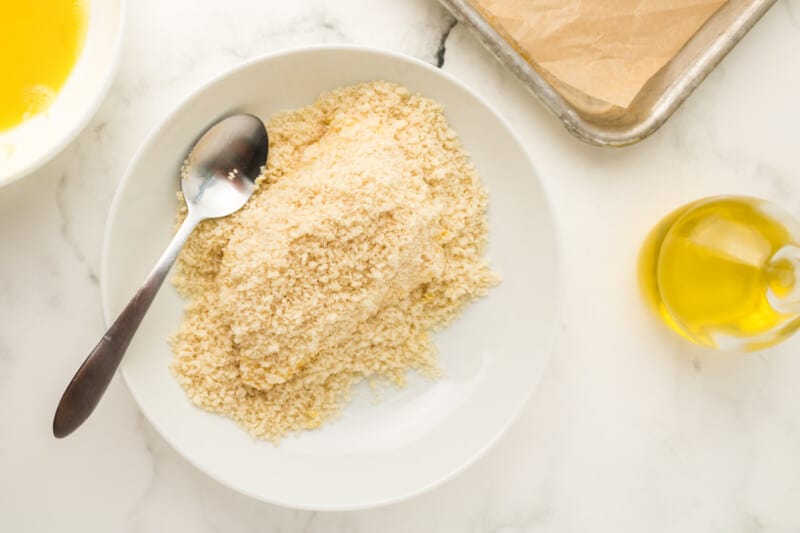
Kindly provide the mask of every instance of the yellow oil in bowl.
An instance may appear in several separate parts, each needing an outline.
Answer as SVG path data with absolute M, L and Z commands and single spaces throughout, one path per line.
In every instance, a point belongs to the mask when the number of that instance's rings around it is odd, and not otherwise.
M 88 0 L 0 0 L 0 113 L 0 131 L 11 129 L 48 108 L 66 81 L 81 54 L 88 24 Z
M 800 249 L 797 245 L 798 225 L 794 220 L 774 205 L 759 199 L 746 197 L 716 197 L 698 201 L 682 207 L 665 217 L 647 237 L 639 259 L 640 284 L 646 299 L 660 317 L 672 328 L 695 343 L 716 348 L 747 351 L 761 349 L 785 339 L 800 327 L 800 286 L 796 276 L 800 276 Z

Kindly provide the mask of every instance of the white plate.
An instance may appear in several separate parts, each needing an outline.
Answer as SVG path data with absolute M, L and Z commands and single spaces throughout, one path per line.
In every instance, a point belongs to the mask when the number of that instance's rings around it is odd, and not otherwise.
M 49 109 L 13 129 L 0 133 L 0 186 L 7 184 L 32 172 L 55 156 L 75 138 L 93 116 L 107 93 L 116 70 L 122 41 L 125 13 L 125 0 L 88 0 L 89 9 L 87 34 L 83 50 L 72 72 Z
M 378 403 L 365 386 L 336 422 L 285 440 L 278 446 L 252 439 L 232 421 L 193 407 L 167 369 L 171 354 L 165 339 L 179 324 L 183 303 L 171 286 L 164 286 L 133 342 L 122 368 L 123 377 L 147 418 L 179 453 L 220 483 L 262 500 L 291 507 L 326 510 L 363 508 L 398 501 L 434 487 L 472 463 L 494 443 L 515 418 L 538 383 L 550 353 L 557 303 L 557 253 L 552 212 L 528 156 L 510 128 L 483 100 L 448 75 L 420 61 L 392 53 L 347 46 L 323 46 L 273 54 L 249 62 L 214 79 L 189 98 L 155 130 L 135 158 L 113 201 L 104 245 L 101 288 L 106 322 L 124 305 L 171 237 L 179 166 L 197 134 L 218 118 L 234 112 L 250 112 L 265 119 L 276 111 L 310 104 L 322 91 L 379 78 L 397 82 L 443 103 L 448 119 L 468 150 L 490 193 L 490 258 L 505 280 L 487 298 L 472 305 L 461 319 L 436 337 L 446 377 L 435 383 L 413 378 L 408 389 L 387 392 Z

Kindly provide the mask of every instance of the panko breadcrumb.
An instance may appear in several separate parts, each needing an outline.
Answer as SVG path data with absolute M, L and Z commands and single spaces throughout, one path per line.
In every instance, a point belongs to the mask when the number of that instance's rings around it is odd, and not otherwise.
M 242 210 L 226 218 L 202 222 L 180 255 L 173 283 L 188 301 L 182 323 L 171 341 L 174 354 L 171 369 L 191 400 L 199 407 L 233 418 L 254 436 L 276 441 L 288 433 L 317 427 L 340 411 L 355 383 L 366 378 L 384 378 L 402 387 L 409 369 L 434 377 L 439 371 L 430 332 L 447 325 L 469 303 L 498 281 L 483 255 L 487 240 L 487 195 L 459 140 L 447 124 L 441 106 L 398 85 L 379 81 L 339 89 L 322 95 L 312 106 L 276 114 L 267 124 L 270 140 L 268 164 L 258 182 L 256 192 Z M 177 219 L 185 217 L 183 201 Z

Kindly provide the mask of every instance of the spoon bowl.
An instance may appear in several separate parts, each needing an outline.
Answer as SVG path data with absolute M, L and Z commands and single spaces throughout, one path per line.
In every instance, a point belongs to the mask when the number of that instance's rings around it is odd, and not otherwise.
M 64 392 L 55 413 L 52 432 L 58 439 L 67 436 L 80 426 L 92 413 L 109 384 L 143 318 L 181 249 L 199 222 L 206 219 L 227 216 L 238 210 L 247 202 L 255 188 L 254 183 L 266 163 L 268 150 L 268 136 L 263 122 L 255 116 L 240 114 L 223 119 L 206 131 L 190 152 L 182 168 L 181 186 L 189 211 L 187 216 L 153 269 L 111 326 L 80 367 Z
M 246 114 L 239 114 L 227 118 L 211 127 L 200 139 L 189 154 L 182 169 L 181 188 L 190 213 L 201 218 L 215 218 L 229 215 L 242 207 L 250 197 L 254 189 L 254 183 L 267 159 L 268 136 L 263 122 L 256 117 Z

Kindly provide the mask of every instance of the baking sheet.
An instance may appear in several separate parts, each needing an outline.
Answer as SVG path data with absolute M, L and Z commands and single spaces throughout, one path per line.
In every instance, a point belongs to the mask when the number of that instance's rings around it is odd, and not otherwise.
M 609 146 L 621 146 L 637 142 L 655 132 L 695 88 L 767 10 L 774 4 L 776 0 L 730 0 L 716 10 L 679 50 L 652 74 L 625 106 L 589 94 L 567 83 L 523 54 L 518 43 L 511 42 L 510 35 L 502 35 L 503 28 L 491 23 L 469 0 L 440 0 L 464 25 L 473 30 L 488 49 L 523 81 L 564 124 L 570 132 L 588 143 Z M 537 28 L 531 27 L 529 32 L 535 32 Z

